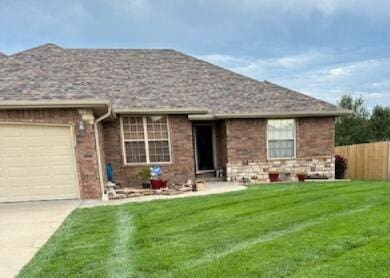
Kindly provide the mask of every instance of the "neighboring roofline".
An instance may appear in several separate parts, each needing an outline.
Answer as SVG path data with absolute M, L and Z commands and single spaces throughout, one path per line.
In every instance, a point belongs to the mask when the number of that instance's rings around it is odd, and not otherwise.
M 106 113 L 107 107 L 112 107 L 111 101 L 107 100 L 87 99 L 83 99 L 81 100 L 49 100 L 39 101 L 41 100 L 33 101 L 20 100 L 4 101 L 0 100 L 0 110 L 11 110 L 34 109 L 50 109 L 79 108 L 91 108 L 98 117 Z M 111 116 L 115 118 L 114 112 Z
M 190 107 L 184 107 L 182 108 L 140 108 L 118 109 L 114 109 L 115 114 L 207 114 L 209 110 L 205 109 Z
M 349 115 L 353 112 L 350 110 L 338 110 L 336 111 L 319 111 L 285 112 L 268 112 L 238 113 L 234 114 L 234 113 L 229 114 L 227 113 L 221 113 L 202 115 L 189 115 L 189 120 L 209 120 L 222 119 L 245 118 L 284 118 L 288 117 L 292 118 L 305 117 L 314 117 L 337 116 Z
M 14 100 L 8 101 L 10 100 L 0 100 L 0 110 L 9 109 L 17 109 L 40 108 L 79 108 L 84 107 L 82 108 L 101 106 L 105 106 L 111 104 L 111 101 L 107 100 L 84 99 L 82 100 L 48 100 L 42 101 L 38 100 L 36 101 Z

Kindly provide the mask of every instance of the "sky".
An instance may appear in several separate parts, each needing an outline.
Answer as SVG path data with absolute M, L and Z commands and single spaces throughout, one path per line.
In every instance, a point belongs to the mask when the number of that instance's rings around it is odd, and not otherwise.
M 205 60 L 261 81 L 267 80 L 321 99 L 334 103 L 344 94 L 363 97 L 370 108 L 376 105 L 390 105 L 390 0 L 203 0 L 78 0 L 56 1 L 32 0 L 0 0 L 0 52 L 10 54 L 49 42 L 65 47 L 74 48 L 172 48 Z

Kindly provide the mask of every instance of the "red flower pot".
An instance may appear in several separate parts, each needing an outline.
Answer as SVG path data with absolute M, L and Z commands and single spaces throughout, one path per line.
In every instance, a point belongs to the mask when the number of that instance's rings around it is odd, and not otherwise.
M 278 182 L 279 180 L 279 173 L 269 173 L 269 178 L 270 182 Z
M 300 182 L 304 182 L 306 177 L 306 174 L 297 174 L 298 181 Z
M 160 179 L 152 179 L 150 180 L 151 186 L 151 188 L 154 189 L 158 189 L 165 188 L 167 185 L 167 181 Z

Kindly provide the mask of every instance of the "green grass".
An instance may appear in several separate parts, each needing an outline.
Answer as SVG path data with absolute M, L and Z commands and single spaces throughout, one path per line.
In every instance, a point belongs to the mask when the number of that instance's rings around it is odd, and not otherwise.
M 347 182 L 343 183 L 306 183 L 302 185 L 276 185 L 254 186 L 245 191 L 219 195 L 84 209 L 75 210 L 59 230 L 21 272 L 20 277 L 70 277 L 74 276 L 93 277 L 260 277 L 390 277 L 390 182 Z

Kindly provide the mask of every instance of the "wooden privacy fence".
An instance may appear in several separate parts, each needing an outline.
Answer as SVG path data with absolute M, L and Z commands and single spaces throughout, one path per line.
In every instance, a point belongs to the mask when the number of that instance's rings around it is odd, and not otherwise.
M 348 160 L 348 168 L 346 172 L 346 178 L 352 179 L 369 180 L 390 180 L 390 142 L 378 142 L 376 143 L 370 143 L 336 147 L 335 150 L 336 155 L 340 155 Z

